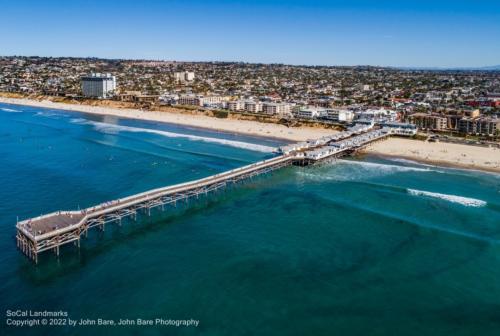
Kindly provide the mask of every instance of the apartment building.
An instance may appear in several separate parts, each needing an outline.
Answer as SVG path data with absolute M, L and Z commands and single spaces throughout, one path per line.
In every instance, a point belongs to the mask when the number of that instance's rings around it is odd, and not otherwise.
M 116 78 L 110 74 L 91 73 L 90 75 L 81 77 L 81 86 L 82 92 L 84 97 L 99 98 L 107 98 L 115 91 L 116 87 Z
M 177 82 L 181 83 L 193 81 L 195 77 L 195 73 L 193 72 L 183 71 L 181 72 L 174 72 L 174 78 Z
M 183 95 L 179 96 L 179 98 L 177 102 L 177 104 L 182 105 L 193 105 L 198 106 L 200 105 L 200 101 L 198 96 L 193 94 L 186 94 L 188 95 Z
M 448 125 L 448 119 L 443 116 L 433 115 L 422 113 L 417 113 L 410 116 L 410 122 L 415 125 L 420 129 L 427 130 L 439 131 L 443 131 L 447 129 Z
M 223 103 L 225 99 L 224 97 L 215 95 L 211 95 L 213 96 L 198 96 L 198 103 L 200 106 L 207 107 L 214 107 L 221 108 Z
M 323 117 L 326 115 L 326 109 L 324 108 L 310 107 L 304 107 L 306 108 L 301 108 L 297 110 L 294 114 L 296 118 L 305 119 L 313 119 Z
M 235 101 L 228 101 L 226 104 L 226 108 L 231 111 L 240 111 L 245 109 L 245 102 L 241 101 L 242 100 L 239 100 Z
M 244 109 L 246 112 L 253 113 L 261 113 L 263 110 L 263 105 L 261 102 L 257 101 L 249 100 L 250 101 L 245 101 L 244 105 Z
M 497 131 L 500 132 L 500 119 L 487 117 L 479 117 L 477 118 L 465 117 L 460 120 L 459 125 L 459 132 L 465 134 L 471 134 L 478 135 L 491 136 L 498 135 Z
M 325 112 L 324 119 L 336 122 L 342 122 L 346 123 L 351 122 L 354 118 L 354 112 L 344 109 L 335 109 L 329 108 L 325 110 Z
M 397 117 L 397 112 L 392 110 L 390 110 L 383 108 L 379 108 L 377 109 L 368 109 L 359 111 L 355 113 L 357 119 L 364 119 L 378 121 L 396 121 Z
M 211 96 L 207 96 L 191 94 L 184 95 L 180 95 L 177 101 L 177 105 L 188 105 L 204 107 L 211 108 L 222 108 L 225 100 L 225 97 L 215 95 Z
M 443 117 L 447 117 L 447 129 L 453 131 L 459 131 L 459 125 L 460 121 L 463 117 L 476 118 L 480 116 L 480 109 L 454 109 L 448 110 L 446 109 L 441 111 Z
M 459 127 L 460 121 L 463 117 L 460 115 L 446 115 L 447 123 L 447 129 L 453 131 L 458 131 Z
M 264 102 L 262 105 L 262 113 L 270 115 L 278 115 L 283 116 L 290 115 L 291 113 L 291 105 L 286 103 L 282 103 Z

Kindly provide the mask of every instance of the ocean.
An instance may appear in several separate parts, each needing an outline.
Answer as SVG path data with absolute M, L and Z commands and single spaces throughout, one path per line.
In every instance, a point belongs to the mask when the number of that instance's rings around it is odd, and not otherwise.
M 408 335 L 499 335 L 500 327 L 500 175 L 417 163 L 400 159 L 365 156 L 307 167 L 288 167 L 202 199 L 193 204 L 141 217 L 138 222 L 126 221 L 121 227 L 108 225 L 105 233 L 93 231 L 78 250 L 73 244 L 63 247 L 59 258 L 51 253 L 42 253 L 36 266 L 17 250 L 14 237 L 16 218 L 23 219 L 52 211 L 77 209 L 153 188 L 200 178 L 274 156 L 273 149 L 284 141 L 224 133 L 165 124 L 14 105 L 0 104 L 0 249 L 0 301 L 3 318 L 0 334 L 5 335 Z M 72 320 L 197 320 L 199 326 L 45 326 L 21 327 L 7 326 L 7 311 L 65 311 Z

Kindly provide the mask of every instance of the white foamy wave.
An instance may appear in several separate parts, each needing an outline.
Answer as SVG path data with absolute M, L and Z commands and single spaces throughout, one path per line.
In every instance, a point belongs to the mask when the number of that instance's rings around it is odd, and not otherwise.
M 436 165 L 435 165 L 424 163 L 412 160 L 400 158 L 388 158 L 389 161 L 391 161 L 406 164 L 410 164 L 420 166 L 435 168 L 444 168 Z
M 21 111 L 13 109 L 7 108 L 0 108 L 0 110 L 5 111 L 3 112 L 7 112 L 16 113 L 21 112 Z
M 296 173 L 304 178 L 316 181 L 361 181 L 390 175 L 399 173 L 412 172 L 440 172 L 440 171 L 429 168 L 412 167 L 379 163 L 361 161 L 347 160 L 338 160 L 318 166 L 317 168 L 306 171 L 300 170 Z
M 171 138 L 184 138 L 195 141 L 199 141 L 211 143 L 217 143 L 223 145 L 239 148 L 255 151 L 269 153 L 275 150 L 273 147 L 237 141 L 218 138 L 206 137 L 188 134 L 176 133 L 152 129 L 134 127 L 110 124 L 101 122 L 96 122 L 78 118 L 70 120 L 71 122 L 79 124 L 93 125 L 95 130 L 109 134 L 117 134 L 123 131 L 137 133 L 148 133 L 155 134 Z
M 407 189 L 408 193 L 415 196 L 423 196 L 445 200 L 453 203 L 457 203 L 466 206 L 479 207 L 486 206 L 487 202 L 477 199 L 460 196 L 454 195 L 444 194 L 432 192 L 413 189 Z
M 478 173 L 484 175 L 488 175 L 496 178 L 500 178 L 500 174 L 494 172 L 490 172 L 482 170 L 469 168 L 451 167 L 446 167 L 430 164 L 428 164 L 407 159 L 399 158 L 388 158 L 389 161 L 404 163 L 428 167 L 437 168 L 447 171 L 445 172 L 461 173 L 469 175 L 472 173 Z
M 77 124 L 89 124 L 89 121 L 85 119 L 81 118 L 74 118 L 70 119 L 71 122 Z
M 58 117 L 63 116 L 59 113 L 53 112 L 37 112 L 36 114 L 37 116 L 48 117 Z
M 356 165 L 367 170 L 371 170 L 375 169 L 381 172 L 391 173 L 396 172 L 408 172 L 412 171 L 419 172 L 428 172 L 432 171 L 436 172 L 437 171 L 430 168 L 409 167 L 409 166 L 394 165 L 378 163 L 362 161 L 346 160 L 338 160 L 340 163 L 348 165 Z

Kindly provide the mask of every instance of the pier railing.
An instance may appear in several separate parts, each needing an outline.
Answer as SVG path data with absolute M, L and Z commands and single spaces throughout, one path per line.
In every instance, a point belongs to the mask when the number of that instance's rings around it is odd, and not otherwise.
M 87 236 L 89 229 L 97 227 L 104 231 L 107 223 L 113 222 L 121 225 L 122 219 L 128 217 L 135 220 L 139 211 L 143 211 L 150 215 L 152 209 L 160 207 L 163 211 L 166 205 L 175 205 L 180 201 L 187 201 L 191 198 L 212 192 L 233 183 L 259 175 L 293 164 L 305 165 L 354 152 L 372 142 L 386 138 L 392 134 L 405 135 L 411 135 L 406 130 L 394 129 L 370 129 L 365 132 L 360 131 L 352 137 L 333 137 L 326 142 L 311 141 L 300 146 L 288 146 L 288 148 L 297 147 L 302 148 L 287 151 L 282 155 L 211 176 L 192 181 L 155 189 L 104 203 L 78 211 L 60 211 L 21 221 L 16 224 L 17 231 L 16 238 L 18 248 L 37 263 L 39 253 L 51 249 L 58 255 L 60 246 L 73 242 L 79 247 L 81 236 Z
M 70 242 L 75 242 L 79 247 L 81 235 L 86 235 L 91 228 L 98 227 L 104 230 L 106 223 L 113 222 L 121 223 L 122 218 L 127 217 L 136 218 L 138 211 L 143 210 L 150 214 L 151 209 L 171 204 L 175 204 L 179 201 L 185 201 L 192 197 L 197 197 L 201 194 L 206 194 L 230 184 L 284 167 L 293 163 L 294 157 L 289 155 L 283 155 L 197 180 L 155 189 L 104 203 L 78 211 L 59 211 L 22 221 L 17 223 L 17 245 L 24 253 L 36 262 L 38 258 L 38 253 L 52 249 L 59 255 L 59 247 Z

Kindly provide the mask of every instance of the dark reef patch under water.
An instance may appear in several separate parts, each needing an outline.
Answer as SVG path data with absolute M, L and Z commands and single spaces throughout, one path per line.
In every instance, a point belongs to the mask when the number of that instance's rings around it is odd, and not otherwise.
M 160 330 L 145 327 L 30 329 L 0 327 L 4 335 L 101 335 L 178 335 L 496 335 L 500 334 L 500 175 L 445 168 L 370 157 L 305 168 L 291 167 L 203 199 L 191 206 L 142 217 L 139 222 L 127 222 L 121 227 L 108 227 L 105 233 L 93 232 L 80 248 L 65 246 L 59 259 L 47 252 L 36 267 L 15 249 L 14 234 L 15 215 L 23 218 L 55 210 L 82 207 L 156 187 L 206 176 L 273 155 L 264 149 L 278 145 L 274 142 L 157 124 L 154 130 L 186 135 L 181 137 L 139 130 L 151 126 L 135 121 L 84 116 L 80 114 L 34 108 L 0 105 L 19 112 L 0 111 L 0 185 L 0 240 L 1 248 L 0 293 L 2 309 L 67 310 L 71 318 L 164 318 L 201 320 L 198 328 L 164 327 Z

